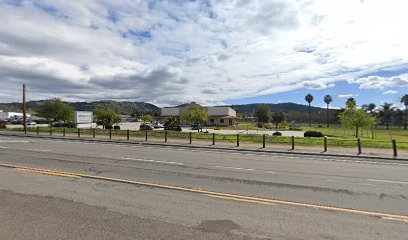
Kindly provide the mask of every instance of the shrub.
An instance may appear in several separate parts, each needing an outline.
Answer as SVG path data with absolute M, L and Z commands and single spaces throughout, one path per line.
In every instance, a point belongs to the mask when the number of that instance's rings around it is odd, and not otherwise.
M 141 124 L 140 127 L 140 131 L 146 131 L 153 130 L 153 128 L 149 125 L 145 124 Z
M 307 131 L 304 133 L 304 137 L 324 137 L 324 136 L 321 132 L 313 131 Z
M 280 132 L 275 132 L 271 135 L 276 136 L 282 136 L 282 133 Z
M 221 128 L 219 127 L 215 127 L 214 130 L 221 130 Z
M 7 122 L 2 120 L 0 120 L 0 130 L 2 128 L 6 128 L 6 126 Z
M 181 133 L 182 129 L 181 126 L 177 126 L 175 129 L 175 131 L 180 131 Z
M 302 129 L 300 128 L 296 128 L 290 127 L 289 130 L 298 131 L 302 131 Z
M 107 125 L 106 124 L 105 129 L 112 129 L 114 127 L 111 125 Z
M 120 130 L 120 126 L 118 125 L 116 125 L 112 128 L 115 130 Z
M 258 128 L 264 128 L 265 124 L 266 123 L 258 122 L 257 125 Z
M 322 125 L 318 125 L 318 128 L 323 128 L 323 126 Z

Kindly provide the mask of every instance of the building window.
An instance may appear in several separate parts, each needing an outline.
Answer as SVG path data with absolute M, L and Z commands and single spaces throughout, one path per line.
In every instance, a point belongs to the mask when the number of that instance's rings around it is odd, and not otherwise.
M 214 119 L 210 119 L 210 123 L 214 123 Z
M 220 119 L 220 123 L 224 123 L 224 119 Z

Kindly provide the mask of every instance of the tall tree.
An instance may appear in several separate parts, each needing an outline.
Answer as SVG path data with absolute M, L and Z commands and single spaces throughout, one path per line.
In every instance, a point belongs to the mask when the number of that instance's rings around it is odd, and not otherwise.
M 202 107 L 198 105 L 195 105 L 195 106 L 187 110 L 186 112 L 182 113 L 180 117 L 182 121 L 185 121 L 191 124 L 198 124 L 201 126 L 201 130 L 199 127 L 198 130 L 198 131 L 202 130 L 203 123 L 204 124 L 208 119 L 208 112 Z
M 381 107 L 379 114 L 380 117 L 382 122 L 386 125 L 386 129 L 388 130 L 389 129 L 389 125 L 391 121 L 392 117 L 394 113 L 394 108 L 393 108 L 391 103 L 384 103 Z
M 371 128 L 376 122 L 376 118 L 368 115 L 363 109 L 357 109 L 355 100 L 353 99 L 349 99 L 346 103 L 346 107 L 343 112 L 342 111 L 339 115 L 340 122 L 347 128 L 354 128 L 355 130 L 355 135 L 356 139 L 358 137 L 359 129 L 362 128 Z
M 330 112 L 329 107 L 330 103 L 333 101 L 331 96 L 329 95 L 325 95 L 324 98 L 324 102 L 326 103 L 327 107 L 327 127 L 329 128 L 330 117 L 329 116 Z
M 283 112 L 279 111 L 275 111 L 272 115 L 272 122 L 276 123 L 275 124 L 275 127 L 278 128 L 278 124 L 284 121 L 285 120 L 285 116 L 284 116 Z
M 271 115 L 270 109 L 269 105 L 265 104 L 259 104 L 256 109 L 254 113 L 254 116 L 258 118 L 258 122 L 261 123 L 268 123 L 270 121 Z
M 404 94 L 406 95 L 402 96 L 400 101 L 402 102 L 400 103 L 403 103 L 405 107 L 404 114 L 404 130 L 407 130 L 407 121 L 408 115 L 407 117 L 408 113 L 408 94 Z
M 104 129 L 111 128 L 112 128 L 113 125 L 121 121 L 121 116 L 115 113 L 113 110 L 109 109 L 98 109 L 94 111 L 94 115 L 97 123 L 98 125 L 102 125 Z
M 309 127 L 311 127 L 311 121 L 312 123 L 311 116 L 311 103 L 313 100 L 314 99 L 312 95 L 311 94 L 307 94 L 305 97 L 306 102 L 308 102 L 308 106 L 309 106 L 308 110 L 309 114 Z
M 46 100 L 45 101 L 45 102 L 38 107 L 37 111 L 39 116 L 43 117 L 49 120 L 56 121 L 64 121 L 64 122 L 73 120 L 73 116 L 74 110 L 72 107 L 67 104 L 63 102 L 58 98 L 54 98 Z

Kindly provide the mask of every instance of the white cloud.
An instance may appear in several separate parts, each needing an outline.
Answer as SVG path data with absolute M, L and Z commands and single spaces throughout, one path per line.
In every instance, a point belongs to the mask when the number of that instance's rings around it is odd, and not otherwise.
M 339 98 L 347 98 L 358 97 L 358 94 L 340 94 L 336 96 Z
M 408 85 L 408 74 L 402 74 L 402 75 L 390 77 L 389 78 L 376 76 L 372 76 L 356 79 L 352 79 L 348 80 L 349 83 L 353 84 L 359 84 L 359 88 L 364 89 L 381 89 L 389 87 L 407 87 Z
M 395 94 L 399 92 L 398 91 L 392 90 L 388 90 L 386 91 L 381 94 L 387 95 L 391 94 Z
M 26 82 L 30 91 L 30 98 L 43 98 L 56 95 L 68 100 L 123 99 L 145 101 L 162 105 L 176 104 L 194 100 L 206 104 L 217 103 L 232 99 L 284 92 L 302 88 L 321 89 L 333 87 L 334 82 L 346 79 L 357 79 L 349 82 L 359 84 L 363 88 L 378 88 L 408 86 L 407 75 L 390 78 L 373 77 L 361 78 L 383 69 L 397 70 L 408 63 L 408 31 L 408 16 L 406 12 L 406 0 L 396 0 L 391 3 L 379 0 L 365 1 L 324 0 L 218 1 L 154 1 L 132 0 L 108 1 L 56 1 L 52 0 L 32 1 L 24 0 L 19 4 L 11 4 L 6 1 L 1 2 L 0 29 L 0 69 L 2 90 L 9 92 L 19 92 L 20 84 Z M 0 101 L 15 101 L 18 97 L 5 97 L 1 95 Z

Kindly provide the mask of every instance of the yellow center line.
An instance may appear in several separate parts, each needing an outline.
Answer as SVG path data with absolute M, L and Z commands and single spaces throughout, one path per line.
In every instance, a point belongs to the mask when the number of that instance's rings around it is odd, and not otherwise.
M 70 174 L 66 174 L 56 173 L 46 171 L 32 170 L 28 169 L 16 168 L 16 170 L 22 171 L 26 172 L 37 173 L 48 175 L 57 176 L 66 177 L 77 178 L 81 178 L 81 177 L 74 175 Z
M 204 194 L 205 196 L 209 196 L 210 197 L 223 199 L 230 200 L 238 201 L 243 202 L 255 203 L 259 204 L 272 205 L 277 205 L 274 203 L 265 202 L 261 201 L 249 200 L 238 198 L 222 196 L 208 194 Z
M 146 182 L 138 181 L 92 175 L 77 173 L 72 173 L 54 170 L 34 168 L 30 167 L 5 164 L 0 164 L 0 167 L 4 167 L 22 170 L 28 170 L 34 172 L 59 176 L 66 176 L 102 180 L 131 184 L 153 187 L 165 189 L 182 191 L 203 194 L 208 196 L 239 201 L 257 203 L 266 203 L 288 205 L 293 206 L 327 210 L 371 216 L 378 217 L 406 222 L 408 222 L 408 216 L 404 215 L 393 214 L 353 209 L 307 203 L 297 202 L 285 200 L 270 199 L 257 197 L 234 194 L 210 191 L 199 189 L 167 185 Z

